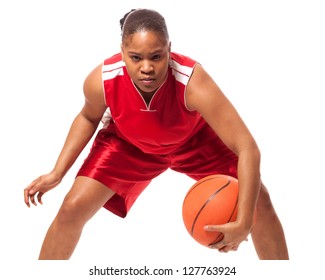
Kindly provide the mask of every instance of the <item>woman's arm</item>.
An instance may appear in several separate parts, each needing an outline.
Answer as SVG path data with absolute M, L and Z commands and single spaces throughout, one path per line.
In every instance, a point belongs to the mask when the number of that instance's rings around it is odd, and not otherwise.
M 253 225 L 255 208 L 261 182 L 260 179 L 260 153 L 257 144 L 243 121 L 234 107 L 207 73 L 201 65 L 197 65 L 192 76 L 187 89 L 186 96 L 187 108 L 198 111 L 221 139 L 232 151 L 238 155 L 238 170 L 239 190 L 238 213 L 236 222 L 232 225 L 228 225 L 228 229 L 236 231 L 237 237 L 235 235 L 231 236 L 224 232 L 225 236 L 223 243 L 239 243 L 246 239 Z M 209 230 L 227 230 L 227 227 L 210 227 Z M 220 243 L 220 246 L 216 248 L 222 248 Z M 240 236 L 239 231 L 243 234 Z M 231 245 L 235 248 L 235 244 Z
M 84 83 L 84 88 L 85 102 L 83 107 L 79 114 L 77 115 L 72 124 L 61 152 L 54 168 L 54 171 L 62 178 L 73 164 L 77 158 L 89 141 L 95 132 L 106 109 L 101 81 L 101 65 L 93 70 L 86 79 Z
M 74 120 L 71 126 L 62 149 L 60 153 L 53 169 L 50 173 L 40 176 L 29 185 L 24 191 L 24 196 L 25 202 L 29 207 L 31 202 L 36 206 L 36 202 L 34 197 L 37 193 L 37 200 L 42 203 L 41 199 L 43 194 L 58 185 L 89 141 L 95 132 L 106 108 L 102 86 L 101 73 L 101 65 L 99 65 L 89 74 L 84 83 L 84 90 L 85 102 L 83 108 Z

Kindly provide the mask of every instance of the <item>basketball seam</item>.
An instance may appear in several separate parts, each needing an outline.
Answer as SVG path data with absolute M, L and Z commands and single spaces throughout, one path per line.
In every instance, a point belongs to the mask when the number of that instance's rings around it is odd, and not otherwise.
M 208 203 L 209 203 L 210 200 L 221 191 L 224 189 L 230 184 L 231 180 L 228 180 L 228 181 L 224 186 L 220 188 L 209 197 L 205 202 L 201 208 L 198 212 L 193 222 L 191 230 L 191 235 L 193 236 L 195 225 L 198 218 L 200 214 Z
M 201 181 L 202 182 L 197 182 L 197 184 L 192 187 L 192 188 L 187 194 L 184 199 L 185 200 L 190 193 L 197 187 L 203 183 L 209 181 L 209 180 L 213 180 L 217 178 L 221 178 L 224 176 L 219 175 L 215 175 L 215 176 L 207 178 L 206 179 Z

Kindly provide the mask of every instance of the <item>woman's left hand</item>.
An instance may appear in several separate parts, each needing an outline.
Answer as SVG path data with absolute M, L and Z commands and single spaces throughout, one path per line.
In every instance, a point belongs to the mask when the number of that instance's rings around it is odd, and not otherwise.
M 207 231 L 213 232 L 215 231 L 223 233 L 224 236 L 223 239 L 214 244 L 210 245 L 209 244 L 209 248 L 216 249 L 220 252 L 224 252 L 226 253 L 230 251 L 236 251 L 241 243 L 241 242 L 245 241 L 249 241 L 248 240 L 247 238 L 251 230 L 252 229 L 244 229 L 236 222 L 231 222 L 221 225 L 208 225 L 203 228 Z

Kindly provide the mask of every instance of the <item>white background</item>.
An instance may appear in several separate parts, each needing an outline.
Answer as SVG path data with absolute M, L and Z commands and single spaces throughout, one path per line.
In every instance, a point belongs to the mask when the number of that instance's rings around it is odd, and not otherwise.
M 251 1 L 103 1 L 72 1 L 0 0 L 0 29 L 1 33 L 0 62 L 1 182 L 1 236 L 0 240 L 1 270 L 8 280 L 23 277 L 29 279 L 69 279 L 95 279 L 87 273 L 92 266 L 124 268 L 148 266 L 152 268 L 172 268 L 181 270 L 183 266 L 236 266 L 238 272 L 234 279 L 247 279 L 252 276 L 270 280 L 276 277 L 311 276 L 321 272 L 324 229 L 323 175 L 324 171 L 324 107 L 325 79 L 324 5 L 319 1 Z M 168 171 L 153 181 L 136 203 L 126 219 L 121 219 L 102 209 L 87 225 L 75 253 L 69 262 L 40 262 L 36 260 L 45 234 L 89 149 L 85 150 L 59 187 L 44 196 L 44 205 L 28 209 L 23 202 L 23 189 L 36 177 L 51 170 L 73 119 L 83 104 L 82 85 L 87 74 L 105 58 L 119 51 L 120 38 L 119 19 L 132 8 L 154 8 L 166 17 L 172 44 L 172 50 L 188 55 L 202 63 L 236 107 L 257 140 L 262 153 L 262 177 L 270 192 L 276 209 L 285 229 L 291 260 L 287 262 L 258 261 L 251 240 L 241 245 L 239 251 L 223 254 L 207 249 L 193 241 L 182 224 L 181 211 L 182 200 L 187 190 L 194 182 L 185 176 Z M 134 279 L 129 277 L 98 277 L 102 279 Z M 212 276 L 194 276 L 190 279 L 211 279 Z M 179 275 L 162 279 L 188 279 Z

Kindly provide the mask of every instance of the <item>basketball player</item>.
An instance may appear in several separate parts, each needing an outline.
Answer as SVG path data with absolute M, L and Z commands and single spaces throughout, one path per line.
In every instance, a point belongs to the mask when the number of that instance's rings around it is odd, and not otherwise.
M 138 9 L 127 14 L 120 20 L 122 32 L 121 53 L 113 55 L 95 68 L 84 81 L 85 104 L 73 122 L 61 152 L 52 171 L 34 180 L 24 191 L 24 200 L 27 205 L 41 203 L 44 194 L 58 185 L 95 132 L 101 120 L 105 123 L 103 128 L 98 132 L 89 155 L 78 172 L 74 183 L 64 200 L 44 239 L 39 259 L 66 259 L 70 258 L 77 244 L 84 226 L 100 208 L 104 207 L 119 216 L 125 217 L 135 201 L 151 180 L 169 168 L 187 175 L 197 180 L 212 174 L 227 174 L 238 178 L 240 191 L 238 206 L 238 216 L 237 221 L 220 226 L 208 225 L 205 230 L 224 232 L 224 239 L 210 247 L 222 252 L 235 251 L 251 232 L 258 257 L 262 259 L 289 259 L 283 229 L 271 202 L 268 192 L 260 178 L 260 152 L 253 137 L 233 106 L 200 64 L 188 57 L 172 52 L 166 25 L 163 17 L 154 10 Z M 256 222 L 253 228 L 253 217 L 256 208 Z

